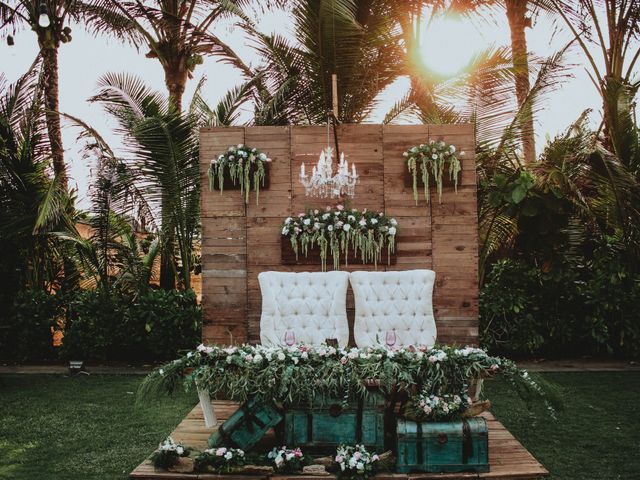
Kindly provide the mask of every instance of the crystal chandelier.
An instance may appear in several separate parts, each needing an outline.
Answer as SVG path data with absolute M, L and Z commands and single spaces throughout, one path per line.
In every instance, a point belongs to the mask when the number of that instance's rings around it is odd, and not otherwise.
M 343 151 L 340 154 L 340 158 L 336 174 L 333 173 L 333 149 L 329 145 L 321 151 L 317 165 L 312 167 L 312 172 L 311 176 L 307 175 L 304 162 L 301 166 L 299 178 L 300 182 L 305 188 L 305 195 L 307 196 L 327 198 L 328 197 L 334 198 L 346 195 L 352 198 L 355 194 L 355 187 L 358 182 L 359 177 L 356 172 L 355 164 L 352 163 L 350 171 L 348 162 L 345 160 Z M 327 143 L 329 143 L 329 124 L 327 124 Z

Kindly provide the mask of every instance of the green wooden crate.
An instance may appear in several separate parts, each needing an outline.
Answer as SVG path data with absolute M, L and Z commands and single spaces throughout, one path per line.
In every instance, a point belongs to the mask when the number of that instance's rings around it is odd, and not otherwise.
M 314 453 L 334 453 L 337 446 L 341 444 L 355 445 L 362 444 L 372 451 L 380 453 L 384 451 L 384 418 L 385 398 L 380 392 L 370 392 L 365 399 L 344 404 L 341 400 L 334 399 L 322 401 L 318 400 L 308 407 L 300 405 L 288 408 L 284 416 L 284 433 L 286 446 L 300 447 L 307 451 Z
M 275 426 L 282 421 L 282 415 L 271 405 L 255 399 L 252 399 L 246 402 L 227 419 L 210 437 L 208 443 L 210 448 L 221 447 L 219 446 L 238 448 L 247 451 L 257 443 L 269 429 Z
M 419 423 L 401 418 L 397 420 L 397 469 L 398 473 L 421 472 L 461 472 L 465 471 L 480 472 L 489 472 L 488 449 L 488 432 L 485 419 L 480 417 L 474 417 L 465 420 L 448 422 Z

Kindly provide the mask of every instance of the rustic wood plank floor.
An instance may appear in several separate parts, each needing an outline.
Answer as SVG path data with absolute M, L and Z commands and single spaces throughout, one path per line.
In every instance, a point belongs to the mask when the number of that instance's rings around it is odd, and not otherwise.
M 490 414 L 485 413 L 489 431 L 489 449 L 490 473 L 412 474 L 381 474 L 375 477 L 379 480 L 427 480 L 436 479 L 447 480 L 470 479 L 492 479 L 496 480 L 521 479 L 537 479 L 548 475 L 547 471 L 509 432 L 505 427 Z M 203 451 L 206 447 L 208 438 L 217 427 L 205 428 L 202 412 L 198 404 L 177 427 L 170 435 L 176 441 Z M 242 475 L 185 474 L 156 471 L 148 458 L 130 474 L 130 478 L 136 479 L 159 480 L 266 480 L 267 477 Z M 237 409 L 237 404 L 229 401 L 215 401 L 214 406 L 219 422 L 229 417 Z M 311 476 L 307 475 L 281 476 L 275 475 L 270 478 L 276 480 L 332 480 L 334 476 Z M 268 434 L 261 442 L 263 449 L 267 450 L 274 442 L 272 434 Z

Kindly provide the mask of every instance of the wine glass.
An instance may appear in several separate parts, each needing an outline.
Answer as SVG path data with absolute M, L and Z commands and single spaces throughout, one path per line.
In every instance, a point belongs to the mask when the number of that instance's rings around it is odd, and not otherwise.
M 396 343 L 396 339 L 397 341 L 395 330 L 388 330 L 386 333 L 385 338 L 385 342 L 387 346 L 391 349 Z
M 285 333 L 285 341 L 286 345 L 290 347 L 294 345 L 295 343 L 295 334 L 293 330 L 287 330 Z

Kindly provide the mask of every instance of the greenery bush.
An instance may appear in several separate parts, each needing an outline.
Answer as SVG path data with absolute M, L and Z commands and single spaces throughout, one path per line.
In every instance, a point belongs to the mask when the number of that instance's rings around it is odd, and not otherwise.
M 480 293 L 481 343 L 492 351 L 514 354 L 540 354 L 558 356 L 605 353 L 637 357 L 640 353 L 640 319 L 634 306 L 640 302 L 640 276 L 631 272 L 620 255 L 608 246 L 596 251 L 592 261 L 570 259 L 554 264 L 536 264 L 531 261 L 506 259 L 498 261 L 494 264 Z
M 56 353 L 52 343 L 52 328 L 57 328 L 57 320 L 63 313 L 60 297 L 41 290 L 28 290 L 18 292 L 12 304 L 0 315 L 0 360 L 5 361 L 19 361 L 17 362 L 48 360 L 56 357 Z
M 201 333 L 201 313 L 193 291 L 163 290 L 150 290 L 137 296 L 106 289 L 80 291 L 63 295 L 53 295 L 40 290 L 20 292 L 9 310 L 3 314 L 0 326 L 0 360 L 14 362 L 52 360 L 61 357 L 65 359 L 132 361 L 144 361 L 165 360 L 176 357 L 181 350 L 192 348 L 199 341 Z M 52 346 L 51 327 L 58 328 L 58 321 L 65 322 L 63 344 L 58 350 Z
M 124 361 L 163 360 L 177 356 L 180 350 L 191 348 L 200 339 L 201 325 L 201 314 L 193 291 L 163 290 L 150 290 L 137 296 L 126 294 L 116 294 L 108 290 L 88 290 L 75 295 L 69 302 L 69 313 L 62 350 L 63 357 L 90 360 L 119 360 Z

